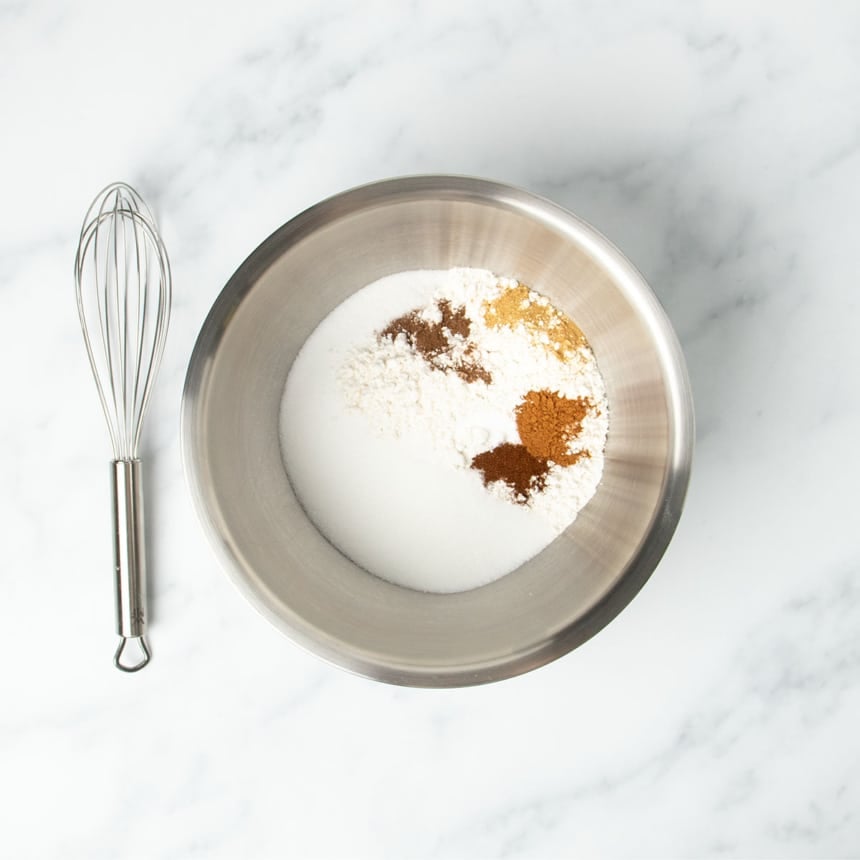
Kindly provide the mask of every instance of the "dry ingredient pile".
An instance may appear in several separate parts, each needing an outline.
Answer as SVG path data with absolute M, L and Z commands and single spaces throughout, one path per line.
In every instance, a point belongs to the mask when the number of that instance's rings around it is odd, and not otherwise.
M 574 322 L 545 298 L 519 282 L 476 269 L 402 272 L 382 279 L 355 293 L 319 325 L 297 356 L 287 382 L 281 413 L 281 442 L 288 473 L 300 500 L 320 530 L 344 553 L 372 573 L 399 584 L 425 591 L 454 592 L 477 587 L 505 575 L 539 552 L 566 528 L 594 493 L 601 476 L 609 415 L 602 378 L 588 343 Z

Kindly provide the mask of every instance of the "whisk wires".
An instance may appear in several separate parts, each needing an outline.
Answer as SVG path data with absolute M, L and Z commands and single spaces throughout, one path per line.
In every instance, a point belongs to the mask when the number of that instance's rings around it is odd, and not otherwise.
M 137 459 L 143 420 L 155 375 L 163 353 L 172 296 L 172 282 L 169 262 L 151 212 L 135 190 L 124 183 L 113 183 L 105 188 L 93 201 L 84 219 L 75 264 L 76 296 L 87 352 L 106 419 L 115 460 Z

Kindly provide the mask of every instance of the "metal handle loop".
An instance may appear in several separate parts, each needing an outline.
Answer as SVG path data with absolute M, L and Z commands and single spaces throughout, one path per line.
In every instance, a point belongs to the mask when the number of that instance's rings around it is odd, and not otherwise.
M 124 672 L 129 673 L 137 672 L 150 662 L 151 655 L 144 636 L 138 637 L 122 637 L 114 656 L 114 664 L 116 668 Z M 121 661 L 121 656 L 127 644 L 133 638 L 137 640 L 143 653 L 143 658 L 137 663 L 133 665 L 124 665 Z

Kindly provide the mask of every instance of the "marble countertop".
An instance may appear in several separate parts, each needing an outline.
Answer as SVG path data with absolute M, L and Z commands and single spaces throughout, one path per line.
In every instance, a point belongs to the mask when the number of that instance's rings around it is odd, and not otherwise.
M 860 413 L 856 235 L 860 164 L 860 11 L 856 3 L 647 2 L 373 3 L 122 3 L 0 2 L 1 354 L 5 410 L 2 456 L 3 571 L 0 575 L 0 856 L 12 858 L 532 857 L 860 857 L 860 599 L 857 502 Z M 569 656 L 528 675 L 486 687 L 447 691 L 397 689 L 350 676 L 293 647 L 246 603 L 223 575 L 196 519 L 181 469 L 177 421 L 184 373 L 196 332 L 227 277 L 261 239 L 304 207 L 344 188 L 382 177 L 422 172 L 462 173 L 498 179 L 544 194 L 588 220 L 618 244 L 652 283 L 675 325 L 687 356 L 697 408 L 697 456 L 685 514 L 665 559 L 640 595 L 605 631 Z M 165 358 L 147 422 L 153 664 L 139 675 L 123 676 L 110 666 L 114 647 L 106 436 L 74 311 L 72 264 L 81 216 L 99 187 L 119 177 L 136 185 L 157 211 L 175 270 L 175 306 Z

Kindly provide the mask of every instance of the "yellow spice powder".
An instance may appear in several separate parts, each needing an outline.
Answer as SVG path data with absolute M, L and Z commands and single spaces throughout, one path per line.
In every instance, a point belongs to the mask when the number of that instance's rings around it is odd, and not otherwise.
M 508 327 L 512 329 L 521 324 L 526 328 L 534 343 L 555 354 L 560 361 L 565 362 L 582 346 L 587 346 L 587 341 L 578 326 L 566 315 L 553 306 L 549 301 L 519 282 L 515 287 L 505 288 L 499 296 L 483 303 L 485 323 L 490 327 Z

